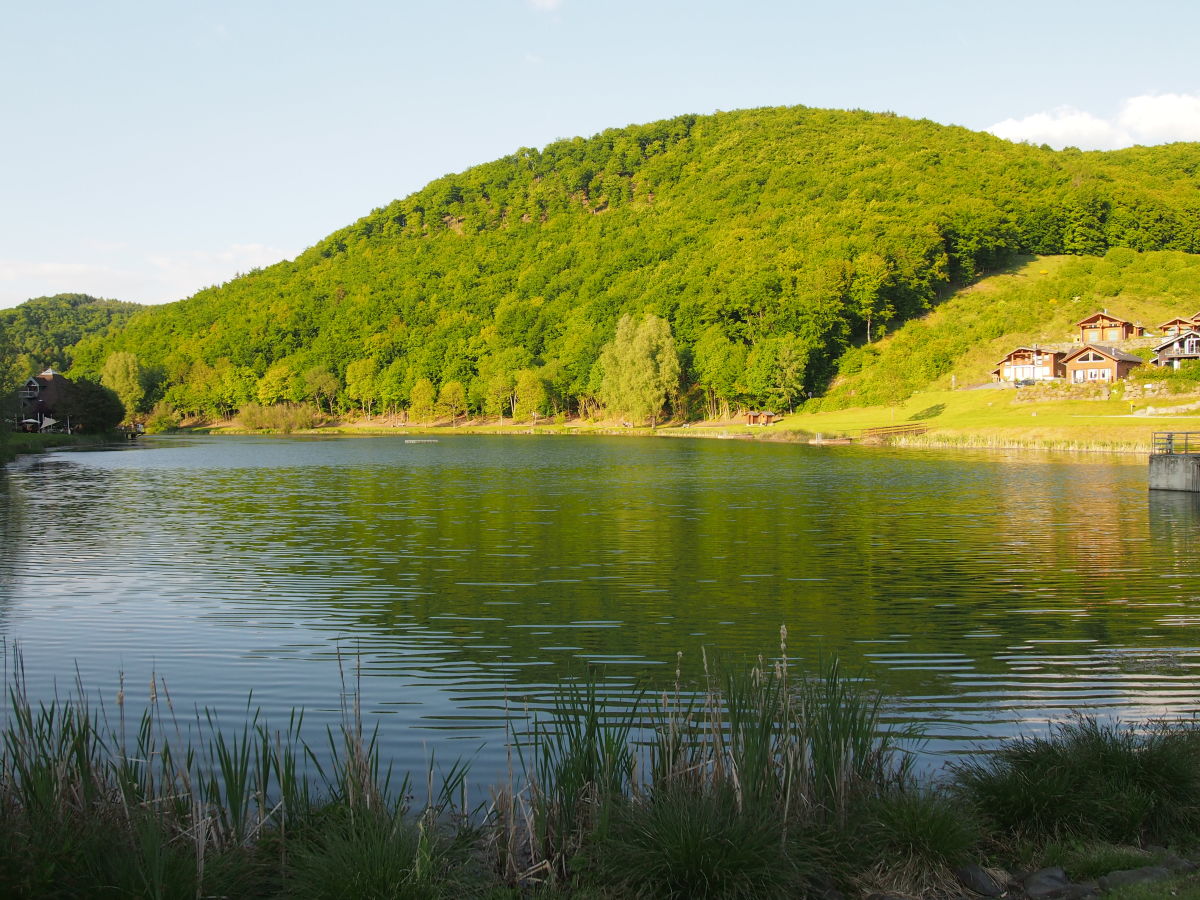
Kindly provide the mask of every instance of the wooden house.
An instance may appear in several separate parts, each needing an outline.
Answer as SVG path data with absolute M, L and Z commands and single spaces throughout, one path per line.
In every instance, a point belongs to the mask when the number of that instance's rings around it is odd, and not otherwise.
M 1111 382 L 1125 378 L 1133 368 L 1144 363 L 1141 358 L 1111 347 L 1093 344 L 1087 344 L 1067 355 L 1063 361 L 1067 379 L 1071 383 Z
M 1102 342 L 1122 341 L 1144 335 L 1145 329 L 1140 326 L 1101 311 L 1086 318 L 1076 324 L 1080 329 L 1080 339 L 1083 344 Z
M 1182 361 L 1200 359 L 1200 330 L 1192 328 L 1173 335 L 1165 341 L 1154 348 L 1155 355 L 1152 361 L 1156 366 L 1178 369 Z
M 1000 361 L 992 373 L 997 381 L 1015 382 L 1022 381 L 1042 381 L 1065 377 L 1062 360 L 1066 353 L 1059 351 L 1049 351 L 1035 347 L 1018 347 Z
M 746 412 L 747 418 L 746 425 L 760 425 L 764 426 L 771 425 L 775 419 L 780 417 L 772 411 L 756 411 L 752 410 Z
M 1176 335 L 1192 329 L 1196 327 L 1193 319 L 1182 317 L 1176 317 L 1156 327 L 1165 335 Z

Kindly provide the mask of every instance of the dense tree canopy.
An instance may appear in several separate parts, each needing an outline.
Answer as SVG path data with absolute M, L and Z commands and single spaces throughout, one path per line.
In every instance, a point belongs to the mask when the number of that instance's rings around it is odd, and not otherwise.
M 133 313 L 143 308 L 137 304 L 97 298 L 84 294 L 61 294 L 32 299 L 12 309 L 0 310 L 0 326 L 7 330 L 17 358 L 14 363 L 22 369 L 22 379 L 50 367 L 65 372 L 72 366 L 72 348 L 85 336 L 103 334 L 127 321 Z
M 469 409 L 494 416 L 594 409 L 603 394 L 602 347 L 613 341 L 620 318 L 655 316 L 667 324 L 678 353 L 682 394 L 713 411 L 742 404 L 791 406 L 809 392 L 823 392 L 844 353 L 927 311 L 951 284 L 970 282 L 1019 253 L 1102 254 L 1111 247 L 1200 253 L 1200 144 L 1183 144 L 1103 153 L 1057 152 L 938 124 L 867 112 L 780 108 L 682 117 L 529 149 L 439 180 L 327 237 L 295 260 L 256 271 L 180 302 L 143 311 L 118 330 L 87 339 L 76 349 L 76 370 L 98 375 L 113 351 L 136 352 L 141 366 L 160 380 L 145 404 L 163 397 L 179 411 L 218 416 L 248 402 L 312 401 L 327 409 L 419 407 L 420 417 L 433 416 L 442 385 L 461 383 Z

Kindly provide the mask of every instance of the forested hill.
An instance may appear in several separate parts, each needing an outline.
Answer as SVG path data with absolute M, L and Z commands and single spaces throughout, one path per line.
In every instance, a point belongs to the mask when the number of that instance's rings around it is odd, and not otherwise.
M 72 366 L 74 345 L 86 336 L 102 335 L 125 322 L 137 311 L 143 308 L 138 304 L 80 294 L 60 294 L 29 300 L 14 308 L 0 310 L 0 331 L 6 335 L 9 351 L 15 358 L 14 365 L 21 380 L 50 366 L 63 372 Z
M 968 282 L 1017 253 L 1103 254 L 1111 246 L 1200 252 L 1200 143 L 1100 153 L 1016 145 L 989 135 L 885 114 L 780 107 L 678 118 L 529 149 L 439 180 L 329 236 L 297 258 L 241 277 L 177 303 L 140 312 L 119 333 L 87 340 L 77 350 L 76 369 L 96 374 L 113 351 L 133 352 L 142 369 L 158 371 L 168 403 L 184 412 L 224 413 L 246 403 L 325 398 L 332 405 L 406 405 L 418 381 L 465 386 L 470 406 L 485 412 L 499 410 L 515 391 L 547 410 L 588 406 L 601 394 L 600 354 L 622 315 L 655 314 L 669 323 L 682 368 L 677 408 L 692 412 L 724 402 L 789 406 L 806 391 L 822 391 L 844 350 L 928 309 L 948 284 Z

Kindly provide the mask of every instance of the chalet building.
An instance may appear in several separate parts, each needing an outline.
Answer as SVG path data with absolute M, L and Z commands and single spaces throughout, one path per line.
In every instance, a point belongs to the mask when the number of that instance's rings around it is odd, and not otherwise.
M 1145 334 L 1145 329 L 1139 325 L 1114 317 L 1102 311 L 1092 315 L 1077 323 L 1080 330 L 1080 339 L 1083 344 L 1089 344 L 1103 341 L 1107 342 L 1128 340 Z
M 780 417 L 772 411 L 747 411 L 747 425 L 760 425 L 764 426 L 771 425 L 776 418 Z
M 1063 361 L 1067 380 L 1071 383 L 1112 382 L 1125 378 L 1133 368 L 1144 363 L 1141 358 L 1111 347 L 1093 344 L 1087 344 L 1067 355 Z
M 1155 347 L 1155 355 L 1152 361 L 1154 365 L 1162 367 L 1169 366 L 1174 369 L 1178 369 L 1182 361 L 1200 359 L 1200 330 L 1192 328 L 1173 335 L 1167 340 Z
M 20 406 L 20 423 L 23 429 L 34 431 L 46 429 L 58 422 L 61 417 L 57 414 L 57 408 L 66 397 L 66 393 L 71 382 L 51 367 L 43 372 L 28 379 L 17 392 Z
M 1065 377 L 1065 370 L 1062 362 L 1065 352 L 1044 350 L 1036 347 L 1018 347 L 1000 361 L 992 373 L 997 381 L 1013 382 L 1022 381 L 1042 381 Z
M 1168 321 L 1157 326 L 1159 331 L 1166 335 L 1176 335 L 1186 331 L 1191 330 L 1196 327 L 1194 320 L 1182 317 L 1176 317 Z

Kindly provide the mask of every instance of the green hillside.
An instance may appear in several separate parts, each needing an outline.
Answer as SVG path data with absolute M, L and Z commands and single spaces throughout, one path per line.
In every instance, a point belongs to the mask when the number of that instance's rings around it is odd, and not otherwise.
M 683 117 L 529 149 L 439 180 L 329 236 L 297 258 L 135 316 L 117 333 L 88 339 L 77 349 L 76 370 L 97 374 L 113 351 L 132 351 L 173 408 L 204 415 L 225 414 L 251 401 L 314 400 L 335 406 L 407 406 L 416 387 L 425 404 L 431 387 L 462 384 L 470 408 L 487 413 L 510 407 L 550 410 L 591 410 L 604 394 L 599 359 L 621 316 L 653 314 L 669 322 L 681 365 L 681 391 L 667 393 L 677 414 L 696 415 L 728 402 L 788 406 L 830 384 L 845 352 L 930 309 L 950 288 L 1003 266 L 1016 254 L 1103 254 L 1111 247 L 1200 253 L 1200 145 L 1192 143 L 1097 154 L 1017 145 L 965 129 L 867 112 L 779 108 Z
M 60 294 L 55 296 L 34 298 L 14 308 L 0 310 L 0 331 L 6 335 L 23 377 L 50 367 L 64 372 L 73 365 L 73 347 L 87 335 L 104 335 L 112 328 L 122 325 L 137 311 L 143 308 L 138 304 L 80 294 Z

